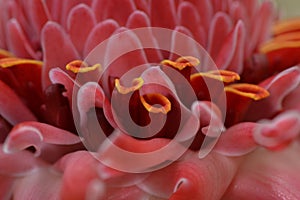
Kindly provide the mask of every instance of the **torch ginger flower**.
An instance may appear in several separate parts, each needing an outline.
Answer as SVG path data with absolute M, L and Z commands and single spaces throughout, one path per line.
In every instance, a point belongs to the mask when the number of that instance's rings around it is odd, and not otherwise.
M 270 30 L 277 15 L 271 1 L 241 0 L 185 0 L 179 1 L 99 0 L 65 1 L 53 0 L 2 0 L 0 4 L 2 11 L 0 21 L 0 47 L 7 50 L 0 50 L 0 128 L 1 132 L 0 194 L 3 199 L 178 199 L 218 199 L 275 198 L 280 199 L 280 195 L 289 198 L 300 198 L 297 172 L 300 163 L 292 159 L 299 148 L 298 142 L 294 142 L 300 131 L 299 94 L 300 72 L 298 55 L 299 49 L 298 41 L 299 21 L 291 21 L 275 26 L 273 39 Z M 277 186 L 280 181 L 291 185 L 293 193 Z M 274 166 L 269 166 L 268 159 L 285 163 Z M 275 154 L 259 147 L 271 150 L 283 150 Z M 266 190 L 255 190 L 256 183 Z M 290 169 L 284 159 L 292 160 Z M 270 156 L 265 161 L 259 154 Z M 258 180 L 263 175 L 265 182 Z

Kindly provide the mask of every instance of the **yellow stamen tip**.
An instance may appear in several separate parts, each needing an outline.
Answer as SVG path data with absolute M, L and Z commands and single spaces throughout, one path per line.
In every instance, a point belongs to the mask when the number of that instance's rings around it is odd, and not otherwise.
M 36 60 L 25 59 L 12 57 L 10 57 L 6 58 L 0 59 L 0 67 L 5 68 L 7 68 L 19 65 L 25 65 L 29 64 L 36 65 L 41 67 L 43 64 L 43 62 Z
M 143 86 L 144 82 L 144 81 L 140 76 L 139 78 L 135 78 L 132 82 L 132 86 L 131 87 L 127 87 L 122 85 L 121 84 L 119 79 L 115 79 L 115 86 L 119 93 L 123 94 L 127 94 L 131 92 L 135 91 L 139 89 Z
M 170 60 L 163 60 L 161 63 L 161 64 L 173 67 L 179 70 L 182 70 L 186 68 L 187 67 L 195 67 L 199 65 L 200 63 L 199 59 L 196 58 L 191 56 L 182 56 L 184 57 L 179 57 L 175 62 Z
M 84 62 L 80 60 L 75 60 L 71 62 L 66 65 L 66 69 L 73 72 L 74 73 L 84 73 L 96 70 L 97 69 L 101 69 L 101 65 L 100 64 L 96 64 L 91 66 L 88 66 L 87 63 Z
M 191 75 L 190 78 L 191 80 L 198 77 L 206 77 L 220 81 L 224 82 L 225 83 L 230 83 L 235 81 L 240 80 L 240 76 L 236 72 L 225 70 L 212 70 L 212 71 L 196 73 Z
M 225 92 L 229 92 L 242 96 L 247 97 L 256 101 L 259 100 L 263 99 L 269 96 L 270 94 L 268 91 L 261 87 L 257 85 L 249 84 L 245 83 L 242 83 L 238 84 L 234 84 L 227 86 L 224 88 Z
M 142 96 L 140 96 L 140 99 L 143 105 L 146 109 L 148 112 L 155 113 L 160 113 L 167 114 L 171 109 L 171 103 L 168 98 L 161 94 L 156 93 L 154 94 L 149 94 Z M 149 102 L 151 103 L 148 103 Z

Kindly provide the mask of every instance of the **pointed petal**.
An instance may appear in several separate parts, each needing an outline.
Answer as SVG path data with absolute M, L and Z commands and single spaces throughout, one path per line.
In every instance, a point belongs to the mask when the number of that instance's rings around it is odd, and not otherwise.
M 257 121 L 257 120 L 265 118 L 269 118 L 273 116 L 278 112 L 284 109 L 283 105 L 286 97 L 296 89 L 299 87 L 300 81 L 300 68 L 296 66 L 297 67 L 290 68 L 268 79 L 262 83 L 260 85 L 269 91 L 270 95 L 269 97 L 261 101 L 251 105 L 248 110 L 246 116 L 246 120 L 253 120 Z
M 49 75 L 50 70 L 55 67 L 59 67 L 63 69 L 68 62 L 75 60 L 79 58 L 79 56 L 74 47 L 70 39 L 66 34 L 60 25 L 54 22 L 47 22 L 43 29 L 42 34 L 42 46 L 44 53 L 44 61 L 45 63 L 43 68 L 42 77 L 43 82 L 42 84 L 44 89 L 50 84 Z
M 13 90 L 0 80 L 0 90 L 2 91 L 0 95 L 0 114 L 10 123 L 14 125 L 21 122 L 26 121 L 36 121 L 37 119 L 16 94 Z
M 13 190 L 14 182 L 14 178 L 9 177 L 0 175 L 0 198 L 5 200 L 7 199 L 11 199 L 12 194 Z
M 80 86 L 79 84 L 75 82 L 76 81 L 65 72 L 62 69 L 58 68 L 54 68 L 50 70 L 49 75 L 50 79 L 53 84 L 61 84 L 65 87 L 66 91 L 64 94 L 68 98 L 70 105 L 72 104 L 72 100 L 73 90 L 74 88 L 78 89 Z
M 1 144 L 0 149 L 0 156 L 1 160 L 0 165 L 0 174 L 6 176 L 23 176 L 30 173 L 39 167 L 45 167 L 46 165 L 45 163 L 38 159 L 31 153 L 27 151 L 22 151 L 11 154 L 9 154 L 3 150 L 3 146 Z
M 105 141 L 101 146 L 98 151 L 98 159 L 105 165 L 116 170 L 128 173 L 138 173 L 151 172 L 166 166 L 172 163 L 173 161 L 178 159 L 187 149 L 175 141 L 170 141 L 169 139 L 161 138 L 157 138 L 149 140 L 139 140 L 118 131 L 116 131 L 108 138 Z
M 94 26 L 95 26 L 96 22 L 95 16 L 94 16 L 91 8 L 84 4 L 79 4 L 71 10 L 68 16 L 67 26 L 68 32 L 73 43 L 75 47 L 78 51 L 80 55 L 82 55 L 84 47 L 86 43 L 86 39 L 89 34 Z
M 280 149 L 284 147 L 292 141 L 299 137 L 300 129 L 300 112 L 292 111 L 287 111 L 279 115 L 275 118 L 271 120 L 264 120 L 260 121 L 261 125 L 256 128 L 253 137 L 254 135 L 254 140 L 259 144 L 267 148 L 277 150 L 275 149 Z
M 174 60 L 179 56 L 190 56 L 198 58 L 200 58 L 203 56 L 201 51 L 202 49 L 198 45 L 194 39 L 191 32 L 186 28 L 182 26 L 176 26 L 176 27 L 172 33 L 170 50 L 171 54 L 169 58 L 170 60 Z
M 243 68 L 244 55 L 245 41 L 246 40 L 245 33 L 245 27 L 243 22 L 239 21 L 232 32 L 232 33 L 227 36 L 226 40 L 221 48 L 216 60 L 216 64 L 219 68 L 234 71 L 240 74 L 242 72 Z
M 262 20 L 257 20 L 256 22 L 251 25 L 250 25 L 248 33 L 249 33 L 248 38 L 249 36 L 249 42 L 247 42 L 245 56 L 250 56 L 257 46 L 259 44 L 266 41 L 270 36 L 269 31 L 271 28 L 273 22 L 274 10 L 273 3 L 269 1 L 264 1 L 260 6 L 260 8 L 256 10 L 254 14 L 256 19 L 260 19 Z
M 104 185 L 99 178 L 98 174 L 97 167 L 100 166 L 100 162 L 93 157 L 92 154 L 86 151 L 79 151 L 65 156 L 56 163 L 56 167 L 63 171 L 62 183 L 61 194 L 61 198 L 66 200 L 69 199 L 79 200 L 84 199 L 88 196 L 88 193 L 91 188 L 93 183 L 100 183 L 97 184 L 100 194 L 98 193 L 99 196 L 102 195 L 105 190 Z M 81 176 L 76 176 L 79 175 Z
M 129 16 L 136 8 L 133 0 L 116 0 L 112 1 L 108 0 L 96 0 L 95 2 L 94 0 L 92 7 L 95 13 L 96 13 L 96 17 L 98 21 L 101 21 L 105 19 L 109 19 L 110 18 L 115 20 L 122 26 L 124 26 Z
M 279 152 L 271 152 L 264 149 L 260 149 L 247 158 L 241 167 L 227 191 L 225 196 L 221 199 L 242 199 L 246 200 L 257 199 L 300 199 L 299 189 L 298 191 L 300 180 L 299 171 L 300 164 L 299 159 L 297 159 L 300 148 L 298 142 L 296 142 L 287 149 Z
M 59 199 L 59 193 L 61 189 L 61 178 L 58 173 L 50 169 L 40 169 L 35 171 L 29 175 L 23 178 L 18 180 L 14 186 L 14 188 L 13 197 L 17 199 L 22 199 L 22 198 L 26 199 L 30 198 L 31 199 Z M 48 181 L 43 181 L 46 180 Z
M 152 173 L 141 184 L 137 185 L 146 192 L 155 196 L 165 199 L 179 200 L 190 199 L 220 199 L 233 178 L 238 166 L 239 160 L 235 160 L 224 157 L 214 153 L 209 154 L 205 159 L 199 159 L 196 152 L 187 152 L 183 160 L 180 160 L 165 168 Z M 163 180 L 168 180 L 168 184 L 164 184 Z
M 163 57 L 160 50 L 156 40 L 151 30 L 146 28 L 136 32 L 140 33 L 139 34 L 139 38 L 141 42 L 143 47 L 146 48 L 150 47 L 153 49 L 145 49 L 146 54 L 149 62 L 152 63 L 160 62 L 163 58 Z M 133 29 L 144 27 L 150 27 L 151 23 L 149 18 L 144 12 L 138 11 L 134 11 L 129 17 L 128 21 L 127 22 L 126 27 Z
M 214 14 L 214 9 L 211 0 L 200 0 L 202 1 L 194 0 L 187 0 L 190 2 L 194 4 L 194 6 L 197 10 L 198 11 L 197 14 L 200 15 L 201 21 L 203 25 L 205 30 L 208 30 L 211 24 L 212 19 L 215 13 Z
M 30 43 L 30 42 L 23 31 L 20 25 L 16 19 L 12 19 L 8 22 L 7 27 L 7 41 L 8 47 L 11 52 L 17 56 L 25 58 L 29 58 L 40 59 L 40 56 L 37 55 L 34 50 Z
M 158 0 L 150 0 L 150 16 L 152 24 L 151 25 L 155 27 L 159 27 L 172 29 L 177 25 L 176 12 L 175 4 L 173 0 L 166 0 L 162 1 Z
M 51 17 L 45 1 L 41 0 L 30 0 L 26 2 L 25 7 L 24 9 L 26 10 L 28 14 L 29 20 L 31 22 L 31 26 L 35 32 L 37 38 L 33 38 L 37 41 L 41 40 L 40 39 L 40 34 L 43 27 L 48 20 L 51 20 Z
M 215 151 L 223 155 L 230 156 L 241 156 L 249 153 L 253 151 L 257 148 L 257 144 L 254 140 L 253 135 L 255 129 L 258 125 L 258 124 L 250 122 L 246 122 L 244 123 L 240 123 L 231 127 L 223 133 L 221 135 L 215 147 L 214 146 L 214 151 Z
M 113 20 L 109 19 L 108 19 L 99 23 L 95 26 L 93 28 L 87 38 L 86 43 L 84 48 L 84 52 L 83 56 L 85 57 L 98 45 L 102 42 L 109 38 L 116 30 L 119 26 L 117 22 Z
M 58 4 L 59 7 L 61 4 L 61 9 L 59 15 L 61 16 L 57 19 L 59 20 L 58 23 L 59 23 L 63 26 L 62 27 L 66 29 L 67 27 L 68 16 L 71 10 L 71 9 L 80 4 L 85 4 L 89 6 L 92 4 L 92 0 L 65 0 Z
M 148 14 L 150 10 L 150 7 L 148 2 L 143 0 L 134 0 L 135 5 L 137 10 L 143 11 L 144 12 Z
M 193 35 L 194 39 L 200 44 L 203 45 L 207 45 L 205 44 L 206 40 L 206 34 L 204 30 L 205 30 L 201 25 L 202 20 L 201 17 L 198 12 L 196 7 L 191 3 L 187 2 L 181 2 L 178 8 L 179 21 L 180 25 L 184 26 L 184 27 L 188 28 Z
M 51 16 L 53 21 L 59 21 L 62 13 L 62 7 L 63 1 L 59 0 L 50 0 L 46 1 L 46 4 Z
M 211 24 L 209 31 L 208 38 L 208 48 L 207 46 L 208 51 L 214 60 L 216 60 L 218 54 L 221 49 L 222 44 L 224 43 L 227 35 L 229 34 L 233 27 L 233 23 L 229 16 L 227 14 L 220 12 L 218 13 L 216 13 L 213 18 Z
M 5 152 L 12 153 L 20 151 L 32 146 L 36 149 L 35 156 L 39 156 L 42 152 L 44 146 L 48 144 L 59 145 L 71 145 L 79 143 L 80 141 L 79 137 L 71 133 L 61 129 L 54 127 L 50 125 L 37 122 L 25 122 L 20 124 L 19 124 L 13 128 L 6 140 L 3 147 Z
M 84 139 L 84 142 L 88 149 L 91 150 L 96 151 L 101 143 L 103 142 L 107 135 L 111 134 L 111 129 L 113 130 L 112 126 L 115 126 L 114 120 L 112 115 L 110 106 L 102 89 L 97 83 L 90 82 L 85 84 L 79 89 L 77 99 L 77 105 L 79 113 L 79 121 L 77 122 L 79 126 L 81 135 Z M 98 119 L 96 108 L 102 109 L 103 113 L 103 119 Z

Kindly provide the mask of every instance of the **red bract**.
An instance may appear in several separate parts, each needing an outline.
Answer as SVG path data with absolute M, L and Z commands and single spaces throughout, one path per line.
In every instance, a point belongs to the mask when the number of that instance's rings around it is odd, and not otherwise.
M 0 197 L 6 199 L 173 199 L 198 199 L 245 198 L 244 194 L 253 193 L 256 198 L 271 198 L 274 191 L 265 194 L 254 190 L 258 168 L 269 169 L 273 174 L 277 168 L 269 167 L 258 159 L 258 164 L 253 165 L 253 178 L 245 172 L 253 157 L 248 158 L 249 153 L 256 155 L 260 147 L 274 150 L 299 148 L 289 145 L 297 138 L 300 131 L 300 105 L 298 100 L 300 88 L 299 45 L 299 20 L 289 21 L 275 26 L 272 36 L 271 27 L 277 17 L 271 1 L 241 0 L 148 0 L 45 0 L 1 0 L 0 5 L 2 9 L 0 21 L 0 47 L 5 50 L 0 51 L 0 135 L 1 146 L 0 157 Z M 299 188 L 293 179 L 282 177 L 283 180 Z M 282 154 L 264 153 L 273 155 L 275 160 L 282 160 Z M 289 174 L 295 174 L 296 167 L 289 171 L 284 166 L 277 169 L 287 170 Z M 265 175 L 266 179 L 272 186 L 272 176 Z M 249 190 L 242 185 L 246 183 L 251 185 Z M 289 196 L 288 191 L 283 191 L 283 196 Z

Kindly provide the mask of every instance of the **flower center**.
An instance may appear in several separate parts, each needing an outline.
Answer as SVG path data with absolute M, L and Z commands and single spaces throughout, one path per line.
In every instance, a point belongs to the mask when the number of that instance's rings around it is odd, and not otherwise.
M 142 104 L 147 111 L 151 113 L 160 113 L 167 114 L 171 109 L 171 103 L 169 99 L 165 96 L 159 93 L 146 93 L 148 94 L 140 95 L 139 98 Z M 119 79 L 115 79 L 115 86 L 117 90 L 120 94 L 128 94 L 138 90 L 142 88 L 144 84 L 144 80 L 140 77 L 139 78 L 135 78 L 132 82 L 132 86 L 127 87 L 121 84 Z
M 197 94 L 201 90 L 209 90 L 206 88 L 205 81 L 203 84 L 203 79 L 206 78 L 222 82 L 224 83 L 224 91 L 236 94 L 236 95 L 246 97 L 254 100 L 258 100 L 263 99 L 269 96 L 269 92 L 263 88 L 257 85 L 245 83 L 233 83 L 240 80 L 240 75 L 235 72 L 227 70 L 211 70 L 213 71 L 191 73 L 189 77 L 190 82 Z M 189 56 L 179 57 L 176 61 L 165 60 L 161 62 L 161 64 L 175 68 L 181 72 L 183 70 L 188 67 L 195 67 L 200 64 L 200 61 L 196 58 Z M 203 94 L 209 95 L 207 91 Z

